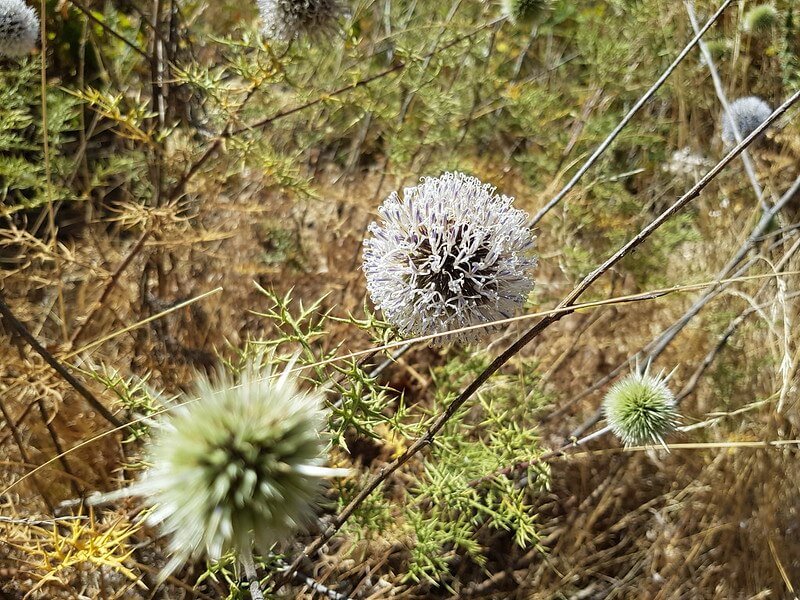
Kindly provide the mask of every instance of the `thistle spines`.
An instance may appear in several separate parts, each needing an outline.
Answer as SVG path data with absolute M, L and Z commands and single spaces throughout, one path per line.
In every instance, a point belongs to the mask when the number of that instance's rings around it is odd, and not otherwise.
M 533 25 L 543 21 L 551 6 L 551 0 L 503 0 L 503 13 L 510 21 L 516 25 Z
M 220 371 L 215 378 L 200 376 L 194 393 L 172 411 L 154 434 L 147 451 L 147 463 L 152 465 L 139 482 L 132 485 L 124 494 L 142 496 L 145 504 L 154 508 L 147 521 L 170 539 L 168 547 L 172 557 L 161 575 L 166 576 L 189 560 L 204 556 L 212 560 L 231 550 L 244 557 L 255 548 L 265 555 L 275 543 L 283 540 L 312 519 L 323 477 L 344 474 L 341 470 L 324 468 L 326 413 L 320 393 L 300 391 L 295 378 L 290 375 L 291 365 L 277 378 L 258 361 L 247 367 L 238 379 Z
M 613 386 L 604 398 L 602 408 L 609 427 L 614 434 L 625 446 L 660 445 L 666 447 L 664 437 L 676 429 L 680 419 L 674 396 L 667 384 L 672 373 L 664 377 L 663 371 L 655 376 L 649 375 L 649 362 L 643 373 L 637 368 L 629 375 Z
M 438 345 L 449 341 L 470 342 L 480 339 L 492 330 L 491 322 L 510 317 L 524 303 L 534 284 L 529 274 L 537 262 L 531 254 L 534 239 L 527 225 L 528 217 L 524 211 L 513 208 L 513 199 L 497 194 L 494 187 L 462 173 L 455 172 L 422 179 L 419 185 L 404 189 L 402 196 L 393 192 L 379 209 L 381 220 L 369 226 L 370 237 L 364 241 L 363 269 L 366 276 L 368 293 L 385 318 L 405 336 L 437 336 L 431 343 Z

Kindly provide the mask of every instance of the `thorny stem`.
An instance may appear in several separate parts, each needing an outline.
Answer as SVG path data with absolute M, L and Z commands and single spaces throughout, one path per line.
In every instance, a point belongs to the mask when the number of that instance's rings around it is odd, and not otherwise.
M 597 148 L 566 185 L 531 219 L 530 227 L 536 226 L 546 214 L 560 202 L 572 189 L 589 169 L 607 149 L 640 109 L 656 92 L 698 42 L 702 36 L 716 21 L 733 0 L 725 0 L 714 15 L 686 46 L 648 91 L 642 96 L 608 136 Z
M 579 439 L 565 443 L 558 449 L 547 452 L 529 461 L 515 463 L 492 473 L 471 481 L 468 485 L 473 488 L 478 487 L 482 484 L 495 479 L 499 476 L 511 477 L 514 473 L 526 470 L 531 467 L 542 463 L 548 460 L 566 455 L 570 449 L 578 448 L 589 442 L 602 436 L 611 431 L 610 426 L 606 426 L 598 430 Z
M 360 505 L 393 473 L 424 448 L 431 445 L 438 433 L 466 401 L 470 399 L 487 380 L 528 344 L 546 329 L 572 311 L 564 310 L 540 320 L 481 372 L 429 427 L 423 436 L 417 439 L 404 453 L 382 468 L 342 510 L 327 529 L 303 550 L 289 568 L 276 577 L 275 591 L 285 584 L 304 560 L 320 549 L 344 524 Z M 644 242 L 662 225 L 700 195 L 707 185 L 773 122 L 800 99 L 800 89 L 771 114 L 769 118 L 764 122 L 741 143 L 736 146 L 691 189 L 626 243 L 615 253 L 589 274 L 559 303 L 557 309 L 568 309 L 605 273 Z

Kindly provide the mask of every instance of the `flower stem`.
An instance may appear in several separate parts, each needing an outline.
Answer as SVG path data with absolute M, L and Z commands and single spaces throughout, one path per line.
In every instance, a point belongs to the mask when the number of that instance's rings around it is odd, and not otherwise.
M 252 553 L 248 548 L 247 550 L 241 553 L 240 560 L 245 572 L 245 574 L 249 582 L 250 595 L 252 600 L 264 600 L 263 594 L 260 588 L 260 584 L 254 563 Z

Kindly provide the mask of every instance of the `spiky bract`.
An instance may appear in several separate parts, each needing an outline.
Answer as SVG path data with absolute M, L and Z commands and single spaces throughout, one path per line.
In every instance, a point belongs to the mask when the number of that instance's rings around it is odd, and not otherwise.
M 760 98 L 753 96 L 738 99 L 730 104 L 730 116 L 725 112 L 722 117 L 721 138 L 726 145 L 733 145 L 737 142 L 732 123 L 735 123 L 742 139 L 746 138 L 762 124 L 772 113 L 770 105 Z
M 11 57 L 23 56 L 29 53 L 35 48 L 39 33 L 39 20 L 35 11 L 25 4 L 24 0 L 0 0 L 0 55 Z
M 419 185 L 404 189 L 402 197 L 395 192 L 388 197 L 379 210 L 381 222 L 369 225 L 370 238 L 365 240 L 363 266 L 370 296 L 389 322 L 396 326 L 402 335 L 430 335 L 510 317 L 524 302 L 534 285 L 529 275 L 537 261 L 531 255 L 534 239 L 527 224 L 528 214 L 512 207 L 513 199 L 496 193 L 494 187 L 470 176 L 456 172 L 433 178 L 423 178 Z M 491 326 L 456 333 L 433 339 L 434 345 L 449 341 L 472 342 L 491 332 Z
M 756 5 L 744 15 L 744 28 L 746 32 L 753 34 L 769 31 L 778 23 L 780 17 L 778 11 L 775 6 L 768 4 Z
M 344 7 L 339 0 L 258 0 L 258 6 L 262 21 L 262 31 L 265 37 L 270 39 L 287 41 L 304 35 L 317 36 L 328 34 L 335 30 L 336 21 L 345 13 Z
M 503 0 L 503 13 L 514 24 L 532 25 L 543 20 L 550 8 L 551 3 L 550 0 Z
M 662 373 L 656 376 L 649 375 L 647 370 L 641 374 L 637 370 L 613 386 L 603 400 L 603 412 L 609 426 L 614 434 L 627 446 L 652 445 L 657 444 L 664 445 L 664 437 L 675 429 L 679 421 L 679 414 L 676 409 L 674 396 L 670 390 Z
M 163 427 L 155 432 L 149 447 L 147 461 L 151 466 L 140 481 L 127 490 L 127 495 L 141 495 L 146 504 L 155 507 L 148 522 L 157 526 L 161 534 L 170 536 L 169 547 L 172 557 L 162 574 L 168 574 L 188 560 L 205 556 L 213 560 L 230 550 L 249 555 L 254 547 L 264 553 L 310 519 L 323 476 L 337 473 L 322 466 L 325 441 L 320 435 L 327 421 L 319 393 L 300 391 L 287 370 L 279 377 L 250 366 L 238 380 L 221 372 L 214 381 L 202 375 L 188 402 L 172 411 Z

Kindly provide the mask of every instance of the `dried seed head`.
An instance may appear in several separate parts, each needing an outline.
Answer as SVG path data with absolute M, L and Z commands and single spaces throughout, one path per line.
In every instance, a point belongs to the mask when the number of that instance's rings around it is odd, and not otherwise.
M 532 25 L 542 21 L 549 10 L 551 6 L 550 0 L 503 0 L 503 13 L 513 24 Z
M 650 445 L 658 444 L 665 445 L 663 437 L 675 429 L 679 421 L 679 414 L 676 409 L 674 396 L 667 385 L 667 378 L 663 377 L 663 372 L 656 376 L 650 376 L 647 368 L 643 374 L 637 370 L 613 386 L 603 400 L 603 412 L 609 426 L 614 434 L 627 446 Z
M 0 0 L 0 55 L 11 57 L 23 56 L 29 53 L 35 48 L 39 34 L 39 20 L 35 11 L 22 0 Z
M 327 418 L 319 393 L 300 391 L 288 368 L 279 377 L 251 365 L 237 381 L 221 372 L 214 381 L 202 376 L 188 402 L 172 411 L 161 429 L 155 432 L 149 446 L 147 460 L 151 466 L 141 480 L 120 494 L 141 496 L 147 506 L 155 506 L 148 522 L 170 537 L 169 547 L 172 557 L 161 576 L 167 575 L 189 560 L 206 556 L 214 561 L 230 549 L 247 556 L 254 547 L 266 554 L 273 544 L 287 537 L 311 519 L 323 476 L 341 474 L 339 470 L 322 467 L 326 442 L 321 436 Z
M 730 115 L 723 112 L 721 134 L 722 141 L 728 146 L 736 144 L 736 138 L 732 123 L 736 126 L 743 140 L 759 127 L 772 113 L 771 107 L 763 100 L 755 96 L 751 96 L 737 99 L 730 104 Z
M 314 37 L 331 34 L 336 28 L 336 22 L 345 12 L 344 6 L 337 0 L 258 0 L 258 6 L 263 24 L 262 29 L 264 36 L 270 39 L 286 41 L 306 35 Z
M 527 225 L 528 214 L 512 207 L 513 198 L 496 194 L 494 187 L 457 171 L 433 178 L 423 178 L 419 185 L 404 189 L 402 197 L 393 192 L 379 209 L 381 223 L 371 223 L 369 230 L 371 237 L 364 242 L 363 266 L 371 299 L 403 336 L 421 336 L 440 333 L 510 317 L 523 304 L 534 285 L 529 275 L 536 262 L 531 255 L 534 239 Z M 472 342 L 484 336 L 493 329 L 486 327 L 438 337 L 432 343 L 441 344 L 449 341 Z

